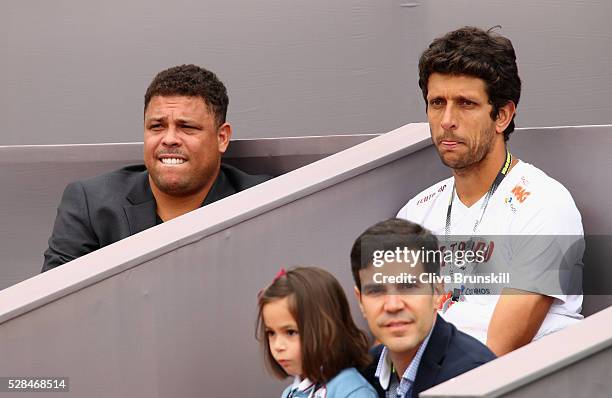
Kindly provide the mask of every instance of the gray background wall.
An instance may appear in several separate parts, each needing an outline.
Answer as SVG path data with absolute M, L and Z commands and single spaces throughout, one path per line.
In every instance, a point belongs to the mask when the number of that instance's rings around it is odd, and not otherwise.
M 612 30 L 608 22 L 612 12 L 612 2 L 592 0 L 428 0 L 207 0 L 82 2 L 75 0 L 3 0 L 0 16 L 0 145 L 118 142 L 141 141 L 142 98 L 149 80 L 160 70 L 179 63 L 197 63 L 217 72 L 230 91 L 230 116 L 237 138 L 346 133 L 382 133 L 409 122 L 426 120 L 417 82 L 416 62 L 421 51 L 436 36 L 467 23 L 485 27 L 500 24 L 517 49 L 524 90 L 518 117 L 518 126 L 600 124 L 612 122 L 608 100 L 612 94 Z

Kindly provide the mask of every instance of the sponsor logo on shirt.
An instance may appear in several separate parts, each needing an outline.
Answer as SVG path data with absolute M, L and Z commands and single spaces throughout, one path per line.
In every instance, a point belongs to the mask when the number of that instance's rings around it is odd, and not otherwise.
M 513 196 L 508 196 L 504 199 L 504 203 L 506 203 L 510 208 L 513 213 L 516 213 L 517 211 L 517 210 L 513 202 Z
M 445 184 L 438 188 L 437 192 L 434 192 L 425 196 L 421 198 L 417 201 L 417 206 L 427 202 L 429 201 L 434 197 L 435 197 L 437 193 L 440 193 L 444 191 L 446 187 L 446 184 Z
M 519 184 L 517 184 L 512 190 L 511 192 L 519 203 L 523 203 L 529 196 L 530 192 L 525 189 L 524 187 Z

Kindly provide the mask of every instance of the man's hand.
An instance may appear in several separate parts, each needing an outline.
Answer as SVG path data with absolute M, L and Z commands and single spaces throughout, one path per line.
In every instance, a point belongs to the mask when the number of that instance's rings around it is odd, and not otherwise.
M 529 293 L 519 290 L 505 288 L 497 303 L 489 325 L 486 345 L 498 356 L 503 355 L 531 342 L 533 338 L 536 334 L 546 316 L 554 298 L 533 293 Z

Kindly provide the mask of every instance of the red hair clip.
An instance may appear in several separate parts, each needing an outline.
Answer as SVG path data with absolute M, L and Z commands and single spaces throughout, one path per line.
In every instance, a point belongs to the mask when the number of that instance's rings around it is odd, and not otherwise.
M 269 286 L 265 288 L 260 290 L 257 295 L 258 299 L 262 296 L 264 291 L 270 286 L 276 282 L 276 281 L 282 277 L 287 275 L 285 268 L 281 267 L 280 269 L 275 276 L 272 282 Z
M 283 276 L 287 275 L 287 273 L 286 271 L 282 266 L 274 278 L 272 283 L 276 282 L 277 280 Z

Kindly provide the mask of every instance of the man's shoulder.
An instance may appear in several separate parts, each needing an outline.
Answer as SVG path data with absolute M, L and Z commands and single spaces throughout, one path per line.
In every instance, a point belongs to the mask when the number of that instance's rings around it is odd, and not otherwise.
M 255 175 L 249 174 L 241 170 L 236 167 L 223 163 L 221 165 L 221 169 L 232 185 L 236 190 L 238 192 L 249 188 L 271 179 L 273 177 L 266 175 Z
M 517 172 L 512 181 L 513 191 L 517 186 L 529 194 L 525 197 L 525 201 L 528 195 L 533 201 L 551 201 L 555 203 L 560 199 L 573 201 L 572 196 L 568 189 L 560 182 L 550 176 L 542 170 L 528 163 L 521 161 L 517 166 Z
M 452 176 L 433 185 L 422 191 L 409 200 L 397 213 L 397 217 L 414 221 L 415 216 L 422 213 L 426 213 L 430 209 L 433 204 L 437 202 L 438 198 L 446 194 L 452 190 L 453 182 L 454 180 Z
M 445 332 L 448 336 L 448 343 L 442 366 L 442 373 L 440 376 L 446 379 L 451 378 L 477 367 L 496 358 L 495 354 L 485 345 L 473 337 L 460 331 L 451 323 L 444 321 L 439 317 L 437 323 L 442 328 L 446 329 Z
M 147 180 L 147 172 L 144 164 L 137 164 L 128 166 L 99 175 L 92 177 L 79 180 L 68 185 L 80 185 L 87 194 L 89 196 L 93 195 L 97 196 L 118 198 L 127 195 L 133 189 L 134 185 L 142 183 Z
M 467 358 L 468 362 L 481 363 L 487 362 L 496 358 L 495 354 L 485 345 L 473 337 L 459 330 L 453 325 L 449 323 L 449 324 L 453 331 L 453 337 L 450 346 L 458 352 L 460 358 Z
M 568 189 L 561 183 L 538 168 L 528 163 L 522 161 L 514 167 L 516 172 L 505 188 L 505 192 L 501 192 L 504 203 L 513 207 L 522 215 L 526 222 L 544 219 L 555 220 L 560 219 L 569 220 L 577 229 L 581 224 L 581 216 L 572 196 Z
M 81 184 L 88 186 L 99 184 L 112 183 L 120 183 L 124 184 L 126 181 L 130 181 L 142 177 L 143 173 L 146 173 L 146 168 L 144 164 L 136 164 L 127 166 L 99 175 L 79 180 Z

